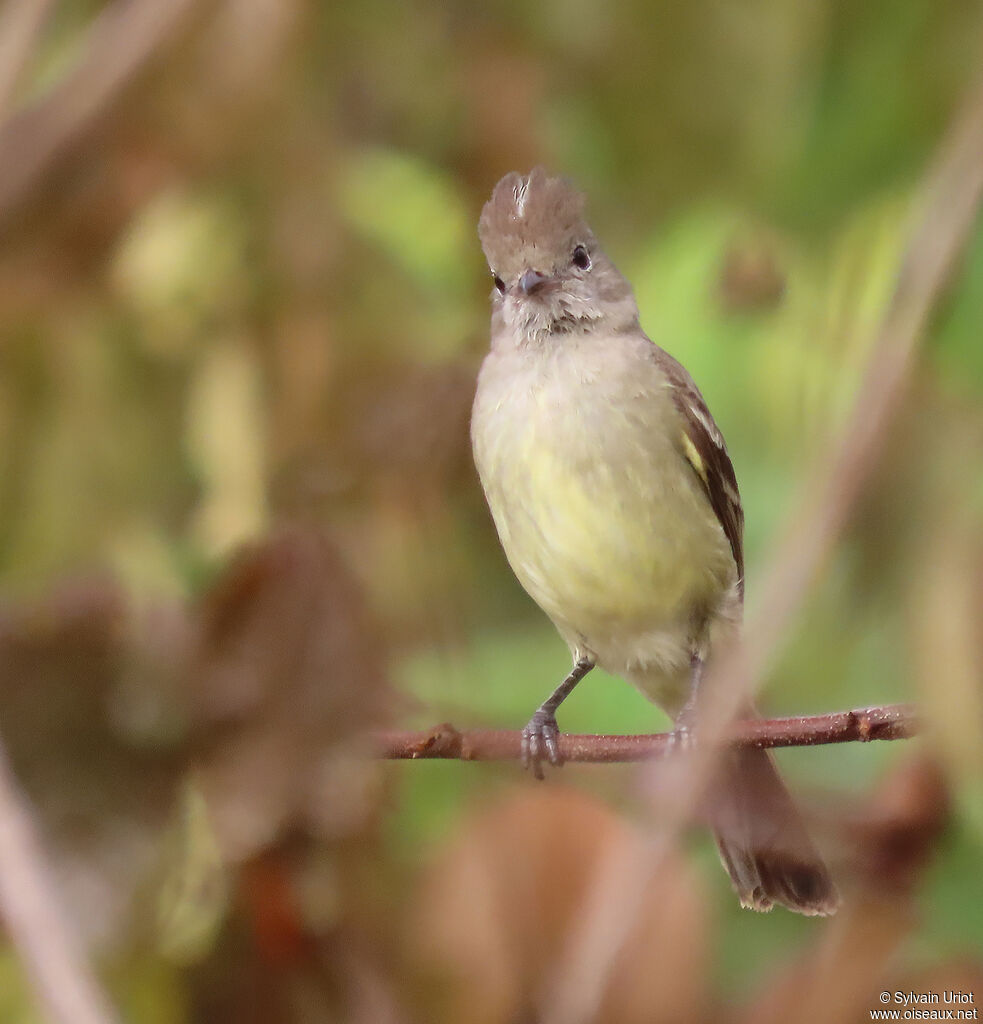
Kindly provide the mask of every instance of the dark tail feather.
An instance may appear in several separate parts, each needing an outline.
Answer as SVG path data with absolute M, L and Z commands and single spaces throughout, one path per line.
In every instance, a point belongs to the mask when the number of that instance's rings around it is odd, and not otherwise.
M 804 824 L 767 751 L 743 747 L 725 756 L 721 776 L 711 794 L 709 816 L 721 857 L 743 906 L 765 912 L 777 903 L 804 915 L 829 915 L 838 908 L 839 897 L 825 866 L 807 834 Z

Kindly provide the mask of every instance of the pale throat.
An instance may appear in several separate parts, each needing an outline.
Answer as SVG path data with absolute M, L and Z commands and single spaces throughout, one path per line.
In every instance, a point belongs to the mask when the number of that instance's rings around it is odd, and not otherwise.
M 561 297 L 547 305 L 530 301 L 510 303 L 510 308 L 503 310 L 503 318 L 518 345 L 542 345 L 571 334 L 584 334 L 605 328 L 610 318 L 604 308 L 580 299 Z

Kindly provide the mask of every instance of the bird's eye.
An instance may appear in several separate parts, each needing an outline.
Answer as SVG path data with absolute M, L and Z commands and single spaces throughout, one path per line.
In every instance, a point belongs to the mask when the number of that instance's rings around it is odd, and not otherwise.
M 582 245 L 578 245 L 574 250 L 572 256 L 572 264 L 582 270 L 588 270 L 591 265 L 591 258 L 586 248 Z
M 504 281 L 497 275 L 493 275 L 493 280 L 495 288 L 497 289 L 499 293 L 504 294 L 506 289 Z

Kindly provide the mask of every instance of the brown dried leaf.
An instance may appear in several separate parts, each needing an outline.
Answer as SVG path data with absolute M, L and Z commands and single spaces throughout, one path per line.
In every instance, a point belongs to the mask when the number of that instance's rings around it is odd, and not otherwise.
M 873 887 L 889 898 L 895 894 L 903 899 L 912 892 L 935 851 L 939 840 L 949 820 L 951 805 L 949 790 L 939 763 L 927 756 L 917 755 L 904 759 L 881 784 L 867 806 L 852 824 L 852 839 L 855 844 L 854 869 L 862 887 Z
M 199 761 L 202 781 L 226 855 L 237 862 L 255 855 L 293 827 L 334 839 L 362 829 L 376 803 L 378 767 L 367 758 L 360 734 L 384 718 L 388 697 L 377 628 L 369 621 L 357 586 L 326 536 L 316 529 L 296 526 L 281 529 L 273 537 L 244 551 L 211 590 L 202 606 L 194 702 L 204 749 Z
M 524 789 L 466 823 L 428 871 L 408 924 L 408 944 L 416 971 L 430 982 L 426 1002 L 429 1020 L 489 1024 L 539 1019 L 547 991 L 572 979 L 555 978 L 565 948 L 575 934 L 585 906 L 612 866 L 647 855 L 641 836 L 607 808 L 586 795 L 556 786 L 534 790 Z M 651 878 L 637 899 L 637 922 L 623 948 L 614 955 L 599 1006 L 584 1019 L 622 1023 L 701 1020 L 706 961 L 706 930 L 702 892 L 681 858 L 671 858 L 659 878 Z

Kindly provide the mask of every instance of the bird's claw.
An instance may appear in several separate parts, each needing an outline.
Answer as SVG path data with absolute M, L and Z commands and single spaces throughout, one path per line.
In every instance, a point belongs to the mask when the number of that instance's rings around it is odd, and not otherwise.
M 559 731 L 555 715 L 540 709 L 533 716 L 522 732 L 521 751 L 523 767 L 527 770 L 531 767 L 536 778 L 540 780 L 544 779 L 542 764 L 544 753 L 552 766 L 559 767 L 563 762 L 558 746 Z
M 669 742 L 668 751 L 669 755 L 685 755 L 692 751 L 695 745 L 695 731 L 689 723 L 677 721 L 673 730 L 669 735 Z

